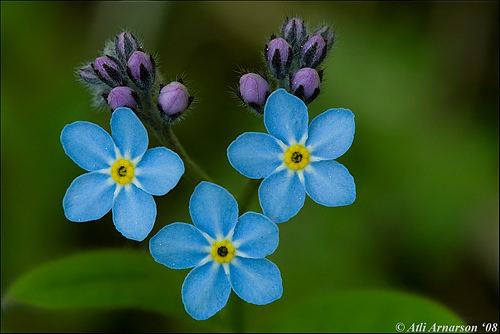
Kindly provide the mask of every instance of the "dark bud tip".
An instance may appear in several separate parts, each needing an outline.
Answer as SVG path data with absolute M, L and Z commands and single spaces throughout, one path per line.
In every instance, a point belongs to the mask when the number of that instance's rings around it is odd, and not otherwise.
M 332 28 L 332 27 L 328 25 L 324 25 L 315 31 L 315 34 L 320 35 L 322 36 L 326 43 L 328 51 L 332 47 L 335 42 L 335 32 Z
M 142 51 L 134 51 L 131 55 L 127 62 L 127 72 L 131 80 L 140 88 L 144 90 L 149 89 L 153 85 L 155 77 L 155 63 L 153 57 L 147 54 Z
M 283 22 L 282 29 L 281 33 L 284 39 L 288 41 L 296 51 L 303 43 L 307 33 L 306 28 L 304 22 L 301 18 L 295 17 L 293 18 L 288 18 Z
M 303 100 L 307 103 L 311 102 L 319 93 L 320 82 L 320 77 L 317 71 L 311 68 L 302 68 L 295 73 L 292 78 L 291 85 L 291 89 L 292 93 Z
M 189 96 L 188 100 L 188 104 L 186 109 L 190 107 L 195 98 L 193 97 L 195 96 Z
M 269 68 L 275 77 L 279 79 L 283 79 L 287 75 L 293 58 L 293 54 L 292 49 L 288 42 L 284 38 L 278 37 L 268 42 L 265 53 L 267 64 Z
M 112 87 L 124 85 L 125 82 L 123 76 L 123 72 L 121 67 L 118 61 L 114 57 L 107 55 L 106 55 L 96 58 L 92 65 L 95 75 L 103 82 Z
M 302 48 L 301 53 L 301 66 L 306 67 L 316 68 L 323 61 L 326 56 L 327 52 L 327 42 L 319 33 L 308 38 Z
M 321 70 L 317 70 L 321 83 L 323 80 L 324 71 L 322 68 Z
M 97 76 L 92 65 L 93 64 L 90 64 L 85 66 L 78 70 L 78 75 L 81 80 L 88 84 L 92 85 L 96 85 L 101 83 L 101 79 Z
M 115 51 L 118 56 L 119 60 L 124 64 L 125 64 L 132 53 L 140 49 L 140 43 L 132 33 L 124 31 L 119 34 L 115 37 Z

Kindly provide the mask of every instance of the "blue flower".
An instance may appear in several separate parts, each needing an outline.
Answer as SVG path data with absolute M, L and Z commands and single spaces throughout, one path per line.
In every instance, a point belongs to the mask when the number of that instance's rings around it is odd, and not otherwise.
M 186 277 L 182 286 L 182 299 L 187 313 L 197 320 L 206 320 L 225 307 L 232 289 L 242 299 L 253 304 L 262 305 L 270 303 L 280 298 L 283 290 L 280 271 L 275 264 L 264 258 L 274 252 L 278 245 L 278 228 L 269 218 L 254 212 L 248 212 L 238 217 L 238 206 L 236 200 L 226 189 L 209 182 L 202 182 L 195 188 L 189 203 L 190 214 L 194 225 L 182 223 L 173 223 L 160 230 L 150 241 L 150 252 L 156 261 L 172 269 L 181 269 L 194 268 Z
M 184 172 L 184 164 L 176 153 L 164 147 L 148 149 L 148 138 L 146 129 L 130 108 L 118 108 L 112 113 L 111 124 L 112 138 L 105 130 L 93 123 L 82 121 L 75 122 L 64 127 L 61 133 L 61 143 L 66 154 L 79 166 L 89 172 L 78 177 L 73 181 L 67 190 L 63 200 L 64 213 L 68 220 L 75 222 L 85 222 L 99 219 L 112 209 L 113 222 L 119 232 L 129 239 L 140 241 L 144 240 L 152 229 L 156 218 L 156 205 L 152 195 L 164 195 L 176 185 Z
M 244 176 L 254 179 L 264 178 L 259 188 L 259 200 L 264 214 L 278 223 L 287 221 L 298 213 L 304 204 L 306 192 L 316 202 L 322 205 L 332 207 L 352 204 L 356 196 L 354 179 L 343 165 L 333 160 L 344 154 L 351 146 L 355 133 L 354 115 L 350 110 L 341 108 L 329 109 L 318 116 L 308 125 L 308 113 L 306 105 L 298 98 L 279 88 L 269 96 L 264 109 L 264 121 L 269 134 L 252 132 L 244 133 L 231 143 L 227 150 L 228 159 L 233 167 Z

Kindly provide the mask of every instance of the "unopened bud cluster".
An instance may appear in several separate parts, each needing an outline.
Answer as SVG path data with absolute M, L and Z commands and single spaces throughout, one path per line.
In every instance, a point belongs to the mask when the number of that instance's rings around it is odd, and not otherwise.
M 172 121 L 182 114 L 189 106 L 193 98 L 189 94 L 187 89 L 182 82 L 175 81 L 165 85 L 161 84 L 161 77 L 158 71 L 154 57 L 143 49 L 138 39 L 132 33 L 124 31 L 117 35 L 114 40 L 108 42 L 104 49 L 104 53 L 93 61 L 78 70 L 79 77 L 92 90 L 99 104 L 108 106 L 112 111 L 119 107 L 128 107 L 134 110 L 139 114 L 158 113 L 167 122 Z
M 330 26 L 324 25 L 315 30 L 309 32 L 304 21 L 299 17 L 285 19 L 279 35 L 272 35 L 264 48 L 264 59 L 270 80 L 266 80 L 266 75 L 254 73 L 245 73 L 240 77 L 238 95 L 245 104 L 260 113 L 272 88 L 282 87 L 302 99 L 306 103 L 310 103 L 319 95 L 323 72 L 320 66 L 328 54 L 335 41 L 335 34 Z

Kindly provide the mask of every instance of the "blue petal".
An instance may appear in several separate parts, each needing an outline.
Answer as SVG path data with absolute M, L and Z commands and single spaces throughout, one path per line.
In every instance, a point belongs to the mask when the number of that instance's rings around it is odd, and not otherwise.
M 333 160 L 325 160 L 311 163 L 310 168 L 304 173 L 305 181 L 305 185 L 307 193 L 314 201 L 322 205 L 330 207 L 342 206 L 352 204 L 356 197 L 355 183 L 353 178 L 345 166 Z
M 152 229 L 156 218 L 156 205 L 152 196 L 153 195 L 148 194 L 134 185 L 129 185 L 122 188 L 115 200 L 113 207 L 113 221 L 117 230 L 127 238 L 133 240 L 140 241 L 144 240 Z
M 311 147 L 313 156 L 323 159 L 328 160 L 334 159 L 344 154 L 350 147 L 354 138 L 355 129 L 354 114 L 348 109 L 337 108 L 330 109 L 319 115 L 311 122 L 309 129 L 309 135 L 306 145 Z
M 278 89 L 268 97 L 264 110 L 264 119 L 265 125 L 269 133 L 280 140 L 289 145 L 300 141 L 307 136 L 308 120 L 308 113 L 307 108 L 303 101 L 293 95 L 288 93 L 283 89 Z
M 191 218 L 195 225 L 202 231 L 206 233 L 216 240 L 227 236 L 234 228 L 238 219 L 238 206 L 234 197 L 225 189 L 213 183 L 203 181 L 197 185 L 190 199 L 189 205 Z
M 214 261 L 210 261 L 203 265 L 195 268 L 187 275 L 182 286 L 182 299 L 187 313 L 196 320 L 205 320 L 211 317 L 223 308 L 227 303 L 231 290 L 231 286 L 222 266 Z
M 150 194 L 159 196 L 164 195 L 176 186 L 185 169 L 183 162 L 179 156 L 174 152 L 164 147 L 157 147 L 146 151 L 146 152 L 137 166 L 136 175 L 142 189 Z
M 273 174 L 263 180 L 259 188 L 259 201 L 264 214 L 277 223 L 285 222 L 297 214 L 303 206 L 305 199 L 305 191 L 304 186 L 300 181 L 297 175 L 297 173 L 291 172 L 287 169 L 281 171 Z
M 110 167 L 111 163 L 115 160 L 115 145 L 110 135 L 100 127 L 92 123 L 84 121 L 79 121 L 66 125 L 62 130 L 60 138 L 61 143 L 65 152 L 77 165 L 86 170 L 90 171 L 94 171 Z
M 116 186 L 114 182 L 110 182 L 110 176 L 106 174 L 102 174 L 97 172 L 91 172 L 82 175 L 73 180 L 73 181 L 67 190 L 63 200 L 64 213 L 68 220 L 75 222 L 85 222 L 99 219 L 105 215 L 111 208 L 113 204 L 113 197 Z
M 268 304 L 282 297 L 283 290 L 281 274 L 277 266 L 267 259 L 252 259 L 239 257 L 230 263 L 230 279 L 232 287 L 236 294 L 242 299 L 250 303 L 258 305 L 263 305 Z
M 128 159 L 134 159 L 143 155 L 148 147 L 148 136 L 145 127 L 136 115 L 131 109 L 124 107 L 119 107 L 113 111 L 110 124 L 111 123 L 112 136 L 122 155 Z
M 231 143 L 227 150 L 227 154 L 230 164 L 239 172 L 246 177 L 256 179 L 264 178 L 270 175 L 282 162 L 280 158 L 283 154 L 283 150 L 280 146 L 275 138 L 267 134 L 253 132 L 249 132 L 241 135 Z
M 158 262 L 172 269 L 184 269 L 196 266 L 205 258 L 209 255 L 210 248 L 210 244 L 197 228 L 190 224 L 180 223 L 173 223 L 162 228 L 154 237 L 150 239 L 150 251 L 154 259 Z
M 233 237 L 233 242 L 238 251 L 238 256 L 253 258 L 263 258 L 273 253 L 277 248 L 279 240 L 279 234 L 277 225 L 272 222 L 269 218 L 261 214 L 253 212 L 247 212 L 240 217 L 235 229 Z

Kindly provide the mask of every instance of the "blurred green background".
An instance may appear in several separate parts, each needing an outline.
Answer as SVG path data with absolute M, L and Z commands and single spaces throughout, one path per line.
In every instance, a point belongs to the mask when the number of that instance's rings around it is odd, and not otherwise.
M 243 131 L 264 131 L 262 120 L 245 110 L 229 91 L 238 81 L 238 68 L 260 69 L 263 45 L 287 15 L 300 15 L 313 26 L 326 22 L 336 25 L 337 42 L 325 65 L 325 81 L 319 98 L 310 105 L 310 118 L 331 107 L 349 107 L 356 115 L 356 136 L 353 146 L 341 160 L 356 179 L 358 199 L 352 206 L 331 209 L 319 206 L 307 198 L 304 209 L 293 220 L 280 226 L 280 248 L 271 258 L 281 269 L 285 290 L 282 300 L 265 307 L 243 305 L 247 330 L 394 330 L 392 323 L 379 327 L 382 319 L 395 319 L 405 310 L 417 316 L 418 302 L 410 300 L 385 313 L 380 311 L 399 291 L 424 298 L 442 312 L 453 313 L 467 325 L 498 321 L 499 220 L 498 199 L 498 4 L 494 2 L 271 2 L 10 2 L 1 1 L 1 331 L 180 331 L 222 328 L 231 315 L 232 297 L 229 307 L 208 322 L 194 322 L 181 310 L 180 288 L 187 271 L 175 271 L 150 263 L 166 281 L 155 288 L 167 290 L 179 314 L 153 312 L 127 307 L 121 309 L 58 307 L 46 309 L 4 297 L 18 278 L 44 263 L 81 252 L 102 249 L 147 249 L 147 241 L 140 244 L 125 240 L 113 227 L 110 213 L 98 222 L 76 225 L 65 220 L 60 202 L 70 181 L 83 172 L 64 153 L 58 140 L 63 125 L 78 120 L 89 120 L 109 129 L 109 113 L 92 108 L 89 92 L 75 80 L 74 70 L 80 63 L 94 59 L 106 40 L 126 27 L 142 38 L 146 49 L 158 56 L 163 75 L 170 81 L 181 73 L 187 78 L 188 88 L 197 101 L 185 120 L 175 127 L 176 134 L 193 157 L 221 185 L 237 195 L 248 181 L 228 165 L 225 147 Z M 154 231 L 174 221 L 189 221 L 187 203 L 195 184 L 184 178 L 172 192 L 158 199 L 158 216 Z M 73 267 L 77 272 L 93 266 L 91 262 Z M 251 209 L 260 210 L 255 196 Z M 141 285 L 134 292 L 141 296 Z M 421 322 L 433 318 L 421 316 Z

